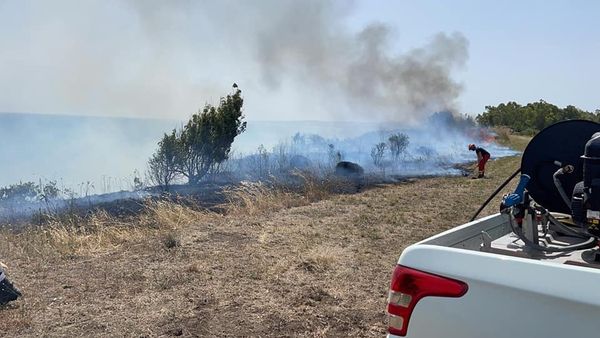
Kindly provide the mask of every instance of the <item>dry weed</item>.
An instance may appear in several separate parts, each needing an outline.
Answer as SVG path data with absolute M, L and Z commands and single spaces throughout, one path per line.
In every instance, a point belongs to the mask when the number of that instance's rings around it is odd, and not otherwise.
M 315 175 L 309 172 L 304 172 L 298 171 L 293 174 L 302 180 L 301 187 L 301 193 L 308 201 L 313 202 L 325 199 L 331 195 L 331 187 L 326 184 L 330 181 L 320 179 Z
M 53 218 L 48 219 L 48 224 L 42 227 L 29 228 L 19 233 L 4 231 L 0 234 L 1 240 L 12 244 L 8 251 L 27 257 L 40 257 L 73 256 L 95 253 L 101 251 L 109 250 L 126 241 L 143 236 L 137 229 L 128 228 L 120 221 L 104 212 L 99 211 L 87 217 L 71 217 L 67 219 Z
M 242 182 L 239 186 L 226 190 L 225 195 L 229 203 L 224 207 L 228 214 L 235 214 L 258 215 L 282 209 L 306 204 L 305 200 L 301 195 L 287 190 L 282 187 L 269 186 L 261 182 Z
M 299 265 L 299 268 L 312 273 L 322 273 L 328 271 L 338 263 L 342 262 L 349 256 L 342 247 L 318 246 L 310 250 Z
M 256 182 L 243 182 L 239 185 L 224 192 L 228 202 L 224 209 L 230 214 L 260 215 L 279 210 L 306 205 L 329 198 L 334 194 L 341 193 L 357 192 L 357 187 L 355 182 L 333 176 L 327 176 L 322 178 L 310 172 L 297 171 L 293 173 L 294 182 L 283 182 L 279 179 L 274 179 L 270 183 Z
M 303 196 L 310 201 L 314 202 L 330 198 L 333 194 L 348 193 L 355 193 L 358 191 L 360 183 L 355 180 L 345 178 L 334 175 L 333 174 L 320 177 L 310 172 L 303 172 L 299 171 L 294 173 L 295 176 L 301 179 L 302 183 L 300 191 Z
M 17 331 L 29 327 L 31 324 L 31 320 L 24 309 L 16 309 L 16 311 L 6 311 L 6 313 L 3 313 L 0 322 L 0 335 L 4 332 L 11 330 Z M 0 311 L 4 309 L 10 309 L 11 305 L 0 307 Z
M 161 238 L 161 241 L 165 248 L 170 249 L 172 249 L 180 246 L 181 244 L 180 235 L 177 233 L 173 231 L 169 231 L 169 232 L 164 233 Z
M 507 127 L 496 127 L 493 129 L 496 133 L 496 138 L 495 136 L 496 141 L 502 144 L 507 145 L 508 145 L 510 141 L 511 129 Z
M 145 227 L 156 228 L 165 228 L 178 229 L 197 222 L 200 220 L 213 218 L 217 216 L 217 214 L 209 212 L 193 210 L 193 209 L 183 204 L 164 200 L 160 200 L 158 201 L 148 201 L 145 205 L 145 210 L 138 218 L 138 224 Z

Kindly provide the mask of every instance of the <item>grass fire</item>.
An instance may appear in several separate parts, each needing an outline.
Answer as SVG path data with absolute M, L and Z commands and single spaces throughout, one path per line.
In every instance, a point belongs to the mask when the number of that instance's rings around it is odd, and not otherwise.
M 287 135 L 282 133 L 278 142 L 266 145 L 259 137 L 242 139 L 245 131 L 257 134 L 270 132 L 245 121 L 242 91 L 235 83 L 231 92 L 223 97 L 216 106 L 208 104 L 190 117 L 187 123 L 164 134 L 154 146 L 155 150 L 145 150 L 149 155 L 147 159 L 134 159 L 142 156 L 126 149 L 121 150 L 130 154 L 129 162 L 140 163 L 147 161 L 144 169 L 130 167 L 131 176 L 112 180 L 110 175 L 103 175 L 101 182 L 91 179 L 75 184 L 72 178 L 52 177 L 49 171 L 30 180 L 10 184 L 0 189 L 0 220 L 15 227 L 28 222 L 43 224 L 45 220 L 64 213 L 85 214 L 100 209 L 116 215 L 136 214 L 146 199 L 154 200 L 170 196 L 181 196 L 192 198 L 203 208 L 217 208 L 225 199 L 223 192 L 251 182 L 268 186 L 300 191 L 310 184 L 339 186 L 340 191 L 358 192 L 365 186 L 389 182 L 396 182 L 416 177 L 470 174 L 464 170 L 464 165 L 473 159 L 465 145 L 471 142 L 483 144 L 491 150 L 495 158 L 512 155 L 516 152 L 494 142 L 494 131 L 476 126 L 472 119 L 446 112 L 432 114 L 419 125 L 405 126 L 399 124 L 377 129 L 356 123 L 365 130 L 353 137 L 322 136 L 315 132 L 296 131 Z M 252 153 L 236 152 L 236 139 L 259 144 Z M 26 134 L 35 133 L 35 127 L 13 122 L 18 130 Z M 27 158 L 14 165 L 33 166 L 35 161 Z M 70 153 L 75 150 L 66 145 L 61 152 Z M 106 149 L 101 152 L 110 152 L 114 149 Z M 105 158 L 96 159 L 105 163 Z
M 464 179 L 460 174 L 471 161 L 465 140 L 481 141 L 493 151 L 496 159 L 513 154 L 512 149 L 495 143 L 494 130 L 477 127 L 471 120 L 448 113 L 435 113 L 423 122 L 426 127 L 406 126 L 368 131 L 349 138 L 324 137 L 314 133 L 295 132 L 288 138 L 267 147 L 261 143 L 255 152 L 246 155 L 232 151 L 240 134 L 253 128 L 252 122 L 246 122 L 241 89 L 236 85 L 216 106 L 207 105 L 179 128 L 163 134 L 148 162 L 145 177 L 135 176 L 130 189 L 98 194 L 93 192 L 94 182 L 87 182 L 82 196 L 52 180 L 11 184 L 0 190 L 3 223 L 1 255 L 12 263 L 8 272 L 23 293 L 9 284 L 16 296 L 2 310 L 8 320 L 3 321 L 3 331 L 21 335 L 63 334 L 74 332 L 112 335 L 125 329 L 125 335 L 156 334 L 220 335 L 230 332 L 217 315 L 221 309 L 251 306 L 262 324 L 250 329 L 252 334 L 261 335 L 280 326 L 294 325 L 294 311 L 283 312 L 273 303 L 289 288 L 296 290 L 288 301 L 306 313 L 303 318 L 318 318 L 325 315 L 326 327 L 306 327 L 306 332 L 346 332 L 331 321 L 360 319 L 368 324 L 353 329 L 355 333 L 377 332 L 381 313 L 373 310 L 349 310 L 353 303 L 343 295 L 351 289 L 332 289 L 330 283 L 362 269 L 364 260 L 371 260 L 369 246 L 383 240 L 385 233 L 410 220 L 403 200 L 382 201 L 380 197 L 398 189 L 417 194 L 431 182 L 445 184 Z M 249 296 L 252 303 L 241 303 L 224 296 L 228 292 L 240 292 L 249 287 L 254 290 Z M 62 323 L 53 314 L 77 323 L 75 328 L 53 327 L 51 322 Z M 114 302 L 131 305 L 103 314 L 92 309 L 104 309 Z M 109 290 L 109 296 L 83 301 L 105 288 Z M 143 313 L 138 319 L 125 316 L 120 311 Z M 43 286 L 49 277 L 55 282 L 49 289 Z M 365 276 L 359 279 L 366 286 L 373 276 Z M 115 258 L 108 270 L 100 266 Z M 381 277 L 384 271 L 366 270 L 366 274 L 377 273 Z M 232 275 L 238 276 L 235 281 L 226 278 Z M 74 319 L 85 314 L 89 319 Z M 37 305 L 48 302 L 44 309 Z

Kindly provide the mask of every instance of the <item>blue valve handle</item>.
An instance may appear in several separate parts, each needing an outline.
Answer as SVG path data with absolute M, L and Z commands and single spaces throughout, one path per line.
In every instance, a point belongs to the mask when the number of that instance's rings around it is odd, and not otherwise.
M 522 174 L 520 177 L 519 183 L 514 192 L 504 197 L 503 202 L 504 206 L 509 207 L 519 204 L 523 202 L 524 194 L 525 189 L 530 179 L 530 176 L 526 174 Z

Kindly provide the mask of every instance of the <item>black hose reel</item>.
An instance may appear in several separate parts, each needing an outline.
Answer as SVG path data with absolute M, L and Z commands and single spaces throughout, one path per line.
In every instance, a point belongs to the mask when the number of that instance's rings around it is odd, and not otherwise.
M 523 220 L 520 216 L 519 211 L 531 209 L 529 196 L 538 204 L 538 218 L 541 210 L 547 214 L 555 212 L 571 215 L 577 229 L 563 228 L 566 233 L 570 232 L 588 240 L 571 247 L 565 247 L 563 251 L 594 246 L 600 236 L 600 123 L 583 120 L 569 120 L 554 124 L 540 131 L 529 143 L 522 156 L 521 167 L 501 187 L 505 186 L 520 170 L 520 181 L 515 191 L 503 198 L 501 209 L 510 214 L 510 221 L 517 223 L 517 227 L 513 227 L 514 232 L 528 245 L 541 250 L 545 249 L 532 241 L 531 236 L 525 239 L 519 229 L 523 229 Z M 555 226 L 562 227 L 557 220 L 552 220 Z M 534 232 L 538 227 L 532 226 Z M 494 194 L 498 194 L 499 188 Z M 530 216 L 534 216 L 531 210 Z
M 581 120 L 571 120 L 558 123 L 544 129 L 531 140 L 523 154 L 521 165 L 522 175 L 518 190 L 504 199 L 510 205 L 516 205 L 526 188 L 527 193 L 543 208 L 550 211 L 570 214 L 574 222 L 581 231 L 576 233 L 588 236 L 587 243 L 592 247 L 600 236 L 600 124 L 594 122 Z M 564 249 L 576 249 L 573 247 Z
M 579 120 L 569 120 L 554 124 L 542 130 L 530 141 L 523 154 L 521 164 L 521 173 L 531 178 L 525 187 L 530 195 L 538 204 L 551 211 L 571 214 L 571 208 L 565 202 L 554 180 L 554 175 L 558 169 L 571 165 L 573 167 L 571 173 L 560 175 L 559 179 L 563 190 L 568 196 L 572 196 L 576 184 L 583 181 L 584 161 L 583 155 L 587 144 L 595 133 L 600 132 L 600 124 L 591 121 Z M 597 156 L 600 157 L 600 150 Z

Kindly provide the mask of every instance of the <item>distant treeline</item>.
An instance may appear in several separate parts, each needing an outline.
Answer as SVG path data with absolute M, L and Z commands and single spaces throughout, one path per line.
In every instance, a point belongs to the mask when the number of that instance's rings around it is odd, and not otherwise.
M 514 102 L 503 103 L 496 106 L 485 106 L 486 111 L 475 118 L 480 125 L 493 127 L 502 126 L 507 127 L 518 133 L 527 134 L 534 134 L 544 128 L 557 122 L 572 119 L 582 119 L 600 122 L 600 109 L 593 112 L 584 111 L 572 105 L 562 108 L 547 102 L 541 100 L 538 102 L 529 103 L 524 106 Z

